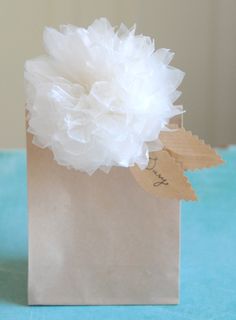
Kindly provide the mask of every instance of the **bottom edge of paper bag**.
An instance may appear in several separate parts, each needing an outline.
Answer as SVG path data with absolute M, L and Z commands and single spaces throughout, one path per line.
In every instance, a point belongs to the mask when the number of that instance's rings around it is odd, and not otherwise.
M 105 301 L 107 300 L 97 302 L 95 301 L 82 301 L 84 302 L 78 301 L 70 301 L 72 302 L 64 301 L 34 301 L 34 299 L 28 299 L 28 305 L 31 306 L 48 306 L 52 305 L 57 306 L 119 306 L 123 305 L 124 306 L 147 305 L 178 305 L 180 301 L 179 302 L 179 298 L 166 298 L 168 299 L 162 298 L 164 299 L 157 299 L 156 302 L 154 298 L 152 301 L 129 301 L 125 300 L 115 301 Z

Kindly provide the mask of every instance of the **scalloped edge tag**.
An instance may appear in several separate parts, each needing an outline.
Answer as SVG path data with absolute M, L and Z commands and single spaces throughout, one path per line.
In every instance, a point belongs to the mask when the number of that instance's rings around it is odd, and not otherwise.
M 142 171 L 138 166 L 131 167 L 130 170 L 135 179 L 142 188 L 147 192 L 153 195 L 158 197 L 189 200 L 193 201 L 197 199 L 194 191 L 191 185 L 188 181 L 187 177 L 184 176 L 184 171 L 181 165 L 165 150 L 150 153 L 148 167 Z
M 187 131 L 183 128 L 170 131 L 161 132 L 160 137 L 161 142 L 171 155 L 173 157 L 181 164 L 184 170 L 192 170 L 206 168 L 219 165 L 224 162 L 214 149 L 207 144 L 196 135 L 193 135 L 191 131 Z

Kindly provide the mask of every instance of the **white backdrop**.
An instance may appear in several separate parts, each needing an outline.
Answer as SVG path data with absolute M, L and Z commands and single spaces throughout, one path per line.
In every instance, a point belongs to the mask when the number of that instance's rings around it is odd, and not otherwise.
M 178 102 L 183 104 L 187 112 L 184 119 L 185 127 L 189 128 L 210 143 L 217 145 L 236 143 L 236 127 L 235 123 L 236 115 L 236 40 L 236 0 L 88 0 L 0 0 L 0 37 L 1 41 L 0 60 L 0 86 L 1 90 L 0 99 L 0 148 L 16 148 L 25 146 L 23 69 L 24 61 L 43 53 L 42 42 L 42 33 L 44 25 L 56 27 L 60 24 L 68 23 L 86 26 L 96 18 L 103 16 L 108 17 L 113 24 L 119 24 L 123 22 L 131 27 L 136 21 L 138 32 L 155 37 L 157 47 L 171 48 L 176 54 L 173 64 L 187 73 L 181 88 L 183 95 Z

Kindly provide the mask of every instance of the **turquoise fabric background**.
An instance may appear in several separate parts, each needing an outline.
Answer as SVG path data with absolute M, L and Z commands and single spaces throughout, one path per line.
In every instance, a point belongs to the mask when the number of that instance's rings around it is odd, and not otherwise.
M 0 152 L 0 320 L 75 320 L 79 319 L 88 320 L 118 320 L 129 319 L 137 320 L 142 319 L 173 320 L 236 320 L 236 147 L 219 151 L 227 163 L 217 168 L 205 169 L 188 175 L 199 197 L 199 202 L 184 202 L 182 206 L 181 275 L 181 300 L 179 306 L 108 306 L 93 307 L 87 306 L 79 307 L 27 307 L 27 219 L 26 188 L 26 159 L 24 151 L 12 151 Z

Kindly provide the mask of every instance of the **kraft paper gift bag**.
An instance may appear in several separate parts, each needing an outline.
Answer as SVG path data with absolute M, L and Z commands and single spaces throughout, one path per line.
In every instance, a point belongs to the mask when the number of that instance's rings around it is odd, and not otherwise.
M 173 104 L 180 94 L 176 90 L 183 78 L 183 72 L 168 65 L 174 55 L 166 49 L 155 50 L 153 41 L 148 37 L 135 34 L 135 27 L 130 29 L 122 24 L 119 28 L 113 28 L 107 19 L 101 18 L 86 29 L 73 26 L 61 26 L 59 31 L 47 27 L 44 32 L 45 55 L 26 62 L 25 69 L 27 96 L 27 125 L 29 134 L 27 141 L 29 229 L 29 263 L 28 300 L 30 305 L 110 305 L 143 304 L 176 304 L 179 300 L 179 225 L 180 221 L 179 200 L 196 200 L 195 193 L 184 174 L 184 170 L 195 170 L 219 164 L 223 161 L 210 147 L 197 137 L 177 124 L 182 110 Z M 174 124 L 168 125 L 175 115 Z M 105 169 L 111 172 L 104 173 Z
M 32 136 L 28 134 L 27 150 L 28 160 L 28 194 L 29 216 L 29 254 L 28 301 L 30 305 L 93 305 L 146 304 L 178 304 L 179 278 L 179 201 L 157 198 L 143 190 L 136 182 L 127 168 L 113 168 L 109 174 L 97 172 L 91 176 L 74 170 L 70 170 L 57 164 L 50 150 L 46 149 L 41 149 L 32 144 Z

